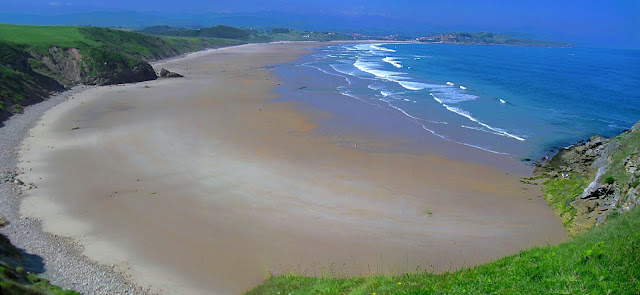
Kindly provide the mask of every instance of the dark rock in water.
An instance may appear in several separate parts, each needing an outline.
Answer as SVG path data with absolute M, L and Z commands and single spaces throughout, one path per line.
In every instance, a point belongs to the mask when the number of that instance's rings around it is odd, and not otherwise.
M 177 73 L 169 71 L 164 68 L 163 67 L 160 71 L 160 78 L 176 78 L 185 77 Z

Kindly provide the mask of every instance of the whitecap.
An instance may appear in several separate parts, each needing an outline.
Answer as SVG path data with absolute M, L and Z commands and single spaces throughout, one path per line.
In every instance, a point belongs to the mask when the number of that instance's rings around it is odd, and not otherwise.
M 463 90 L 464 90 L 468 89 L 464 86 L 460 85 L 459 88 Z
M 380 65 L 376 63 L 370 62 L 365 62 L 359 59 L 352 65 L 361 71 L 371 74 L 377 77 L 385 80 L 396 81 L 399 77 L 399 75 L 403 75 L 403 73 L 398 72 L 386 71 L 377 69 Z
M 399 81 L 394 81 L 396 82 L 404 88 L 410 90 L 416 91 L 425 89 L 425 88 L 429 87 L 429 84 L 422 83 L 418 82 L 405 81 L 397 80 Z
M 396 58 L 390 57 L 386 57 L 382 59 L 383 61 L 388 63 L 396 67 L 397 68 L 401 68 L 403 67 L 400 62 L 395 59 Z
M 468 119 L 480 125 L 498 133 L 498 135 L 504 136 L 516 139 L 520 141 L 525 141 L 525 139 L 519 136 L 509 133 L 502 129 L 494 127 L 480 121 L 474 117 L 473 117 L 471 113 L 468 112 L 459 108 L 450 106 L 446 104 L 442 104 L 446 109 L 457 114 L 467 118 Z
M 371 47 L 370 48 L 383 51 L 392 52 L 396 52 L 396 50 L 391 49 L 383 47 L 380 46 L 383 44 L 373 44 L 369 46 Z

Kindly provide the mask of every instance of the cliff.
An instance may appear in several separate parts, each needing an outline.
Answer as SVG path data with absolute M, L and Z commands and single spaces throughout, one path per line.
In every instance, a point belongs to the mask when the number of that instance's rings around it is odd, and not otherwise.
M 561 217 L 566 228 L 573 235 L 582 234 L 595 226 L 599 226 L 606 222 L 610 215 L 629 210 L 640 204 L 638 193 L 640 182 L 640 122 L 637 122 L 632 128 L 613 138 L 608 139 L 597 135 L 584 142 L 561 150 L 551 159 L 541 165 L 535 170 L 533 179 L 537 180 L 541 183 L 543 195 L 553 210 Z
M 79 84 L 90 85 L 106 85 L 154 80 L 158 77 L 148 62 L 166 58 L 192 51 L 241 44 L 242 41 L 225 39 L 160 37 L 112 29 L 88 27 L 66 27 L 60 26 L 50 27 L 7 25 L 0 25 L 0 122 L 13 114 L 21 112 L 24 106 L 42 101 L 52 93 L 64 90 Z

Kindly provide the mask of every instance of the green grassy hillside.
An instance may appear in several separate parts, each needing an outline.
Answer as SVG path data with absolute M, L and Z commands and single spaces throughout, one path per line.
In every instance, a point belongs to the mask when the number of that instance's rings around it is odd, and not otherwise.
M 449 273 L 438 274 L 424 273 L 393 276 L 376 276 L 351 278 L 331 277 L 306 277 L 294 274 L 271 277 L 261 285 L 246 293 L 246 295 L 273 294 L 376 294 L 380 295 L 385 294 L 624 294 L 635 295 L 640 292 L 640 207 L 614 217 L 604 225 L 560 245 L 529 249 L 493 262 Z
M 102 85 L 150 80 L 157 78 L 147 61 L 153 61 L 207 48 L 214 48 L 242 44 L 240 40 L 209 38 L 161 37 L 119 30 L 91 27 L 47 26 L 29 26 L 0 24 L 0 121 L 15 113 L 20 113 L 24 106 L 39 101 L 50 93 L 78 84 Z
M 0 24 L 0 40 L 17 44 L 22 44 L 40 50 L 46 50 L 53 46 L 65 48 L 99 48 L 112 50 L 129 56 L 151 61 L 169 57 L 199 49 L 220 47 L 240 44 L 241 42 L 237 40 L 214 38 L 184 38 L 152 36 L 128 31 L 94 27 L 46 26 L 31 26 Z

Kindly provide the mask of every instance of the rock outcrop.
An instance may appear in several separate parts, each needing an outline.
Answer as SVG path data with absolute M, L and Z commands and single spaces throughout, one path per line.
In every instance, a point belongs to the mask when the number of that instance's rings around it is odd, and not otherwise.
M 157 79 L 157 75 L 151 65 L 145 61 L 103 48 L 66 48 L 55 46 L 50 47 L 46 50 L 31 48 L 0 41 L 0 100 L 0 122 L 16 113 L 21 113 L 23 107 L 41 101 L 53 93 L 81 84 L 88 85 L 106 85 L 147 81 Z
M 616 137 L 609 139 L 598 136 L 594 136 L 587 141 L 561 150 L 550 160 L 537 167 L 534 173 L 534 178 L 542 180 L 542 188 L 545 198 L 557 214 L 561 216 L 568 231 L 573 235 L 577 235 L 605 222 L 611 213 L 628 210 L 640 204 L 638 197 L 638 192 L 640 181 L 640 121 L 629 130 Z
M 124 55 L 100 49 L 93 49 L 88 53 L 83 53 L 79 48 L 60 48 L 55 46 L 49 48 L 48 54 L 39 54 L 36 52 L 31 52 L 32 56 L 41 61 L 41 64 L 36 70 L 43 72 L 55 78 L 67 88 L 80 84 L 91 85 L 107 85 L 140 82 L 158 79 L 151 65 L 146 62 L 139 60 L 135 60 Z
M 176 78 L 185 77 L 177 73 L 169 71 L 164 68 L 163 67 L 160 71 L 159 76 L 161 78 Z

